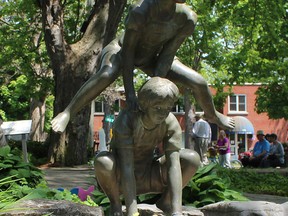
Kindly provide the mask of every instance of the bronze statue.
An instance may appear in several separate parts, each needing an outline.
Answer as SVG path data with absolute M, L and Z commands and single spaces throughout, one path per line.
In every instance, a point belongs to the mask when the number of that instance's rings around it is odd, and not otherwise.
M 220 127 L 224 129 L 230 129 L 234 128 L 234 120 L 216 111 L 214 105 L 211 94 L 206 81 L 200 74 L 184 65 L 175 56 L 176 52 L 185 38 L 192 35 L 197 21 L 197 15 L 185 4 L 185 0 L 140 0 L 131 9 L 127 17 L 125 33 L 120 37 L 113 40 L 102 51 L 102 55 L 99 70 L 83 85 L 63 112 L 59 113 L 52 121 L 52 127 L 54 131 L 59 132 L 64 131 L 70 119 L 84 106 L 94 99 L 122 73 L 123 78 L 127 103 L 132 110 L 136 110 L 138 106 L 133 83 L 133 69 L 138 68 L 151 76 L 156 76 L 165 77 L 174 82 L 179 83 L 191 89 L 196 100 L 204 111 L 206 119 L 211 123 L 215 123 Z
M 195 151 L 188 149 L 181 149 L 182 145 L 182 131 L 177 119 L 170 111 L 178 97 L 179 90 L 176 85 L 167 79 L 157 77 L 153 77 L 143 85 L 139 91 L 138 96 L 140 110 L 135 112 L 127 109 L 121 110 L 115 122 L 113 129 L 113 135 L 111 143 L 111 152 L 100 152 L 95 159 L 95 172 L 97 181 L 110 200 L 110 215 L 122 215 L 122 206 L 119 195 L 124 194 L 125 203 L 128 216 L 132 216 L 137 214 L 137 205 L 136 194 L 157 193 L 162 193 L 160 200 L 155 204 L 167 215 L 182 215 L 182 189 L 189 181 L 195 173 L 200 164 L 200 157 Z M 156 146 L 162 145 L 164 155 L 157 159 L 152 155 Z

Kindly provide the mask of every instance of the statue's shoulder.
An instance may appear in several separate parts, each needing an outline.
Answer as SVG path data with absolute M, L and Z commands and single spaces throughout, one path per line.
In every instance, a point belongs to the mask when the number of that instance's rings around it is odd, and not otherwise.
M 142 0 L 143 1 L 139 1 L 136 3 L 132 4 L 129 8 L 128 14 L 126 18 L 125 23 L 126 29 L 132 29 L 137 30 L 143 28 L 143 27 L 148 19 L 151 9 L 151 1 L 149 0 L 144 1 Z
M 174 115 L 171 111 L 165 120 L 165 124 L 169 127 L 168 128 L 175 130 L 180 130 L 180 125 L 175 115 Z

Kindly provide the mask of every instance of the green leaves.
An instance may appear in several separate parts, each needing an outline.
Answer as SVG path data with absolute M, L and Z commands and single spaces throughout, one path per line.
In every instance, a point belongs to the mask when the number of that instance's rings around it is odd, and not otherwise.
M 42 31 L 40 10 L 37 9 L 36 2 L 38 1 L 30 0 L 16 0 L 12 1 L 0 1 L 1 15 L 1 20 L 2 20 L 0 28 L 1 33 L 0 38 L 1 49 L 0 58 L 0 113 L 5 114 L 4 117 L 10 120 L 29 119 L 29 114 L 31 102 L 31 98 L 41 101 L 45 101 L 45 97 L 50 94 L 53 84 L 48 58 L 45 47 L 44 41 L 40 31 Z
M 256 93 L 257 94 L 256 103 L 255 101 L 256 107 L 256 111 L 259 113 L 267 112 L 269 117 L 273 119 L 285 118 L 287 121 L 288 117 L 288 88 L 287 81 L 285 82 L 281 81 L 279 82 L 273 82 L 269 85 L 265 85 L 259 88 Z
M 220 167 L 216 164 L 210 164 L 199 169 L 190 181 L 188 185 L 183 189 L 183 200 L 184 204 L 191 205 L 198 207 L 202 207 L 202 206 L 222 201 L 243 200 L 247 200 L 246 198 L 236 191 L 230 190 L 230 179 L 226 177 L 220 178 L 216 170 Z
M 226 0 L 222 1 L 187 1 L 187 4 L 192 5 L 192 9 L 198 14 L 198 21 L 193 38 L 188 38 L 177 54 L 181 61 L 200 72 L 217 91 L 216 99 L 218 96 L 218 88 L 220 93 L 223 86 L 232 85 L 235 83 L 241 84 L 248 83 L 266 83 L 269 90 L 273 88 L 273 83 L 277 83 L 280 81 L 287 83 L 288 23 L 288 6 L 287 1 L 280 0 L 272 1 L 267 1 L 263 0 L 257 1 L 231 1 Z M 268 104 L 264 101 L 271 101 L 278 96 L 275 93 L 266 95 L 266 100 L 263 95 L 258 95 L 259 98 L 256 104 L 258 112 L 267 112 L 271 118 L 288 118 L 287 113 L 282 110 L 268 108 L 273 104 L 277 107 L 283 107 L 287 109 L 287 102 L 285 97 L 286 106 L 278 100 Z M 222 99 L 217 101 L 217 109 L 221 108 Z M 285 88 L 284 94 L 288 95 L 288 90 Z
M 25 185 L 28 184 L 29 186 L 34 187 L 42 180 L 43 180 L 43 176 L 42 171 L 33 166 L 32 164 L 24 162 L 22 157 L 22 152 L 16 148 L 11 150 L 10 146 L 6 145 L 6 146 L 0 148 L 0 171 L 1 169 L 0 175 L 0 179 L 4 178 L 2 179 L 9 177 L 7 176 L 12 176 L 11 180 L 22 179 L 26 181 L 17 182 L 21 185 Z M 0 190 L 4 190 L 12 186 L 11 184 L 6 184 L 4 185 L 0 185 Z
M 6 146 L 0 148 L 0 157 L 1 157 L 5 158 L 4 157 L 6 158 L 10 152 L 11 150 L 10 146 L 6 145 Z
M 249 193 L 262 194 L 266 194 L 282 196 L 288 196 L 288 181 L 287 177 L 277 173 L 276 169 L 274 173 L 259 173 L 252 169 L 239 169 L 237 170 L 233 169 L 229 170 L 225 169 L 219 169 L 217 172 L 221 178 L 227 178 L 231 179 L 231 188 L 235 189 L 235 190 L 244 192 Z M 254 183 L 257 182 L 257 184 Z

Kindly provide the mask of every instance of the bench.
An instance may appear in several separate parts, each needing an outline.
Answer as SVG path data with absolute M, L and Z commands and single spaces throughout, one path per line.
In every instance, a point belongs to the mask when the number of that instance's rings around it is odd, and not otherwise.
M 26 162 L 28 162 L 27 145 L 26 141 L 27 142 L 31 129 L 32 124 L 32 120 L 21 120 L 17 121 L 11 121 L 3 122 L 3 124 L 1 126 L 7 139 L 10 140 L 8 139 L 19 141 L 21 140 L 22 142 L 22 148 L 24 160 Z

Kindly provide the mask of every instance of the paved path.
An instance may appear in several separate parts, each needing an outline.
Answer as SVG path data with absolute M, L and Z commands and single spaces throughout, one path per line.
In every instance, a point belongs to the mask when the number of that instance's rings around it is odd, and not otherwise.
M 41 168 L 43 171 L 47 182 L 49 187 L 55 189 L 60 188 L 64 188 L 69 190 L 75 187 L 81 187 L 86 190 L 89 186 L 97 184 L 94 178 L 93 168 L 86 166 L 82 166 L 80 167 L 60 167 L 62 168 L 57 167 Z
M 53 167 L 45 168 L 41 168 L 43 171 L 49 187 L 57 189 L 58 188 L 64 188 L 69 190 L 75 187 L 81 187 L 85 189 L 92 185 L 96 185 L 96 182 L 94 178 L 93 168 L 88 166 L 80 166 L 78 167 L 72 167 L 74 168 L 67 167 L 57 168 Z M 279 204 L 283 203 L 288 202 L 288 197 L 277 196 L 258 194 L 253 194 L 243 193 L 246 197 L 253 201 L 264 201 L 273 202 Z

